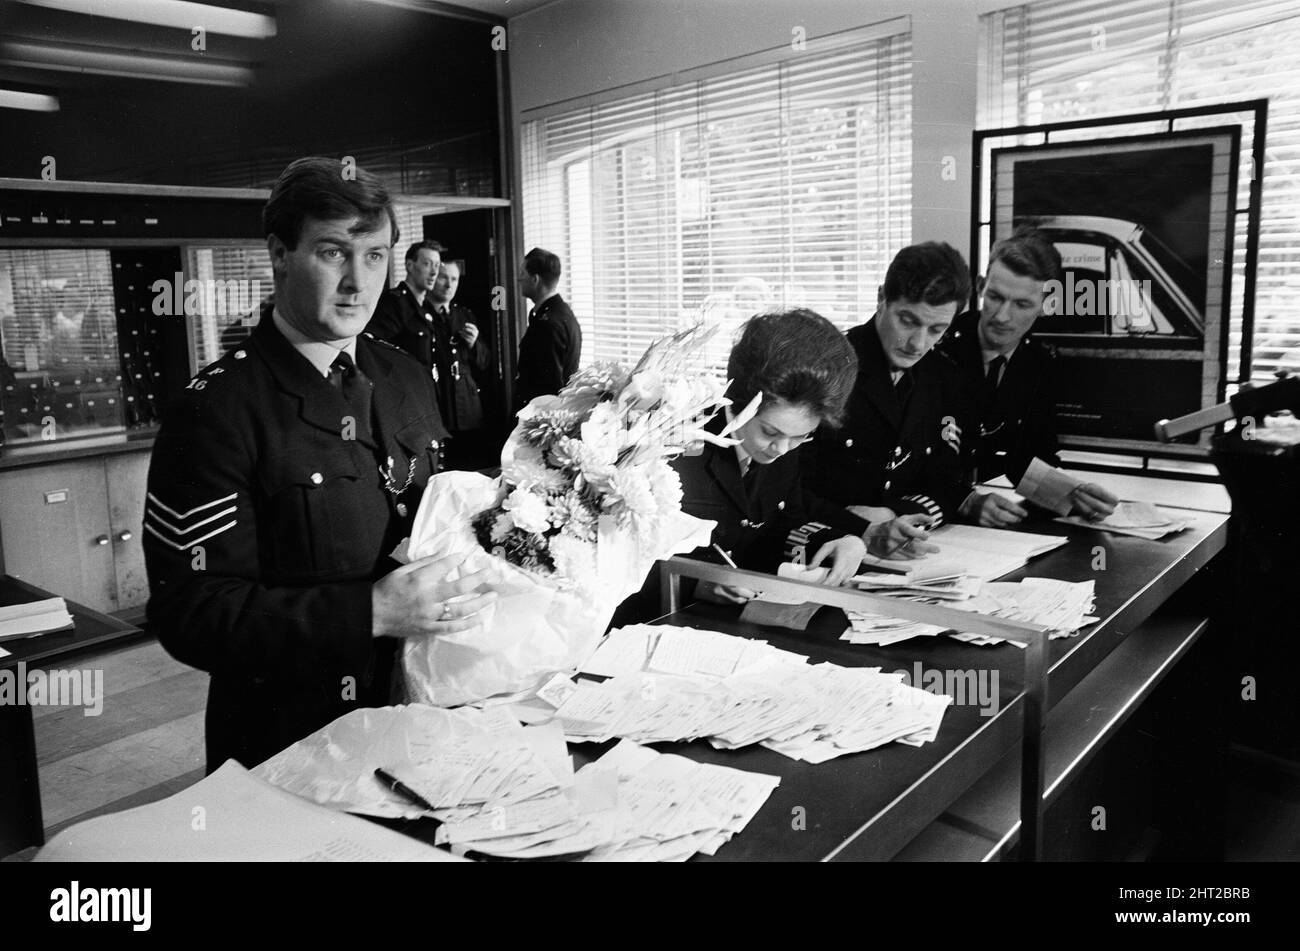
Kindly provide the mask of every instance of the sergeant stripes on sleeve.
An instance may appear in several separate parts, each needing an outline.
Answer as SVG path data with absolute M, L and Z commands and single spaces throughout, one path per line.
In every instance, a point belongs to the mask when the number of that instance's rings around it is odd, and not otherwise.
M 902 497 L 904 501 L 908 501 L 916 503 L 922 506 L 930 517 L 940 520 L 934 525 L 942 524 L 943 518 L 943 514 L 941 506 L 933 499 L 927 495 L 921 494 L 915 494 Z
M 787 557 L 794 559 L 798 558 L 797 552 L 805 549 L 810 539 L 818 532 L 828 530 L 831 526 L 820 522 L 812 521 L 791 530 L 788 534 L 786 540 L 786 549 Z
M 234 502 L 237 497 L 236 493 L 199 505 L 183 513 L 168 507 L 150 491 L 147 495 L 144 529 L 175 550 L 182 551 L 208 540 L 234 527 L 238 520 L 234 518 L 214 528 L 209 527 L 227 516 L 233 516 L 237 509 Z M 206 529 L 206 534 L 187 540 L 187 536 Z M 210 511 L 226 504 L 233 503 L 214 512 Z M 163 512 L 176 522 L 163 517 Z

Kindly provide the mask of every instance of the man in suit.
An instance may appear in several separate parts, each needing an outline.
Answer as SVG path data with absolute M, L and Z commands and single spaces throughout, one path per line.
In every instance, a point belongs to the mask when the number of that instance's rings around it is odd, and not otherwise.
M 1031 328 L 1043 314 L 1046 286 L 1062 279 L 1062 258 L 1052 242 L 1033 228 L 1022 228 L 993 247 L 985 279 L 981 283 L 981 310 L 960 316 L 938 347 L 959 372 L 962 404 L 958 414 L 965 437 L 963 451 L 965 470 L 981 483 L 1005 474 L 1015 486 L 1035 456 L 1051 466 L 1060 466 L 1056 428 L 1055 361 L 1050 349 L 1030 337 Z M 995 493 L 972 493 L 962 509 L 982 526 L 1009 526 L 1026 517 L 1025 508 Z M 1075 513 L 1100 519 L 1114 510 L 1117 499 L 1100 486 L 1090 483 L 1077 487 L 1072 498 Z
M 389 198 L 379 179 L 360 170 L 346 178 L 337 160 L 308 157 L 291 163 L 276 182 L 262 216 L 275 284 L 274 300 L 247 341 L 199 373 L 169 408 L 154 447 L 148 482 L 143 541 L 150 584 L 148 623 L 170 654 L 211 674 L 206 723 L 207 766 L 210 772 L 231 757 L 250 767 L 357 706 L 390 703 L 390 680 L 400 639 L 466 631 L 495 597 L 477 575 L 446 581 L 455 566 L 425 559 L 398 568 L 388 555 L 409 530 L 426 481 L 437 471 L 439 445 L 445 436 L 431 379 L 416 360 L 394 347 L 361 335 L 381 292 L 398 229 Z
M 561 262 L 555 254 L 535 247 L 526 256 L 517 276 L 524 296 L 533 303 L 527 328 L 520 344 L 515 391 L 515 409 L 521 408 L 537 396 L 557 394 L 578 368 L 581 356 L 582 334 L 573 312 L 557 291 L 561 270 Z
M 480 394 L 480 382 L 488 372 L 491 354 L 469 309 L 454 303 L 463 269 L 463 261 L 443 259 L 434 283 L 428 294 L 432 346 L 433 373 L 444 421 L 450 435 L 445 461 L 447 467 L 454 469 L 473 469 L 492 464 L 487 455 L 483 434 L 484 417 Z
M 857 378 L 848 400 L 846 420 L 841 427 L 822 426 L 804 460 L 804 475 L 815 491 L 875 523 L 915 512 L 929 516 L 931 526 L 954 519 L 970 488 L 963 474 L 960 455 L 961 431 L 953 410 L 958 404 L 955 372 L 943 357 L 930 353 L 970 295 L 969 269 L 959 253 L 948 244 L 928 242 L 901 249 L 891 263 L 882 286 L 875 316 L 846 335 L 858 359 Z

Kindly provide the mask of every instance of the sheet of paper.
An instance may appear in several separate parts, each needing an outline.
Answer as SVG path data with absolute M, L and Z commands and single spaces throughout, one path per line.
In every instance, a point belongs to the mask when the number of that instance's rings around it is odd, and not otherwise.
M 361 818 L 312 804 L 259 780 L 232 759 L 209 776 L 185 790 L 159 802 L 82 822 L 61 832 L 39 852 L 34 861 L 120 862 L 139 861 L 463 861 L 451 854 Z M 203 816 L 202 828 L 195 827 L 198 814 Z
M 1068 515 L 1073 505 L 1071 498 L 1072 492 L 1082 484 L 1079 480 L 1059 469 L 1049 465 L 1039 458 L 1035 457 L 1031 461 L 1015 490 L 1028 501 L 1061 515 Z

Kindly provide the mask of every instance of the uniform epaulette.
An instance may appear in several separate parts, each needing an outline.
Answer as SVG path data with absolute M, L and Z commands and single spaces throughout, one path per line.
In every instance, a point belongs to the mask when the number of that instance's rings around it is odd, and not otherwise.
M 225 354 L 220 358 L 207 366 L 192 377 L 183 389 L 187 391 L 200 392 L 215 384 L 224 376 L 235 372 L 239 364 L 247 358 L 249 352 L 241 346 Z
M 376 337 L 371 331 L 363 331 L 362 336 L 375 343 L 392 350 L 405 354 L 406 352 L 394 344 L 382 338 Z

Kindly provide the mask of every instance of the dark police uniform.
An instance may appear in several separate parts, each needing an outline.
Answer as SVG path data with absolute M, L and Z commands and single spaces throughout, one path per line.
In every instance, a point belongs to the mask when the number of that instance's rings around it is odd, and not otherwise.
M 951 521 L 971 488 L 964 476 L 959 451 L 960 440 L 953 426 L 960 403 L 955 372 L 944 356 L 931 352 L 906 371 L 896 387 L 873 318 L 845 335 L 859 357 L 858 375 L 848 403 L 846 420 L 842 428 L 821 427 L 803 457 L 804 477 L 815 492 L 842 505 L 886 506 L 899 515 L 921 513 Z
M 471 311 L 453 303 L 447 316 L 437 313 L 435 304 L 427 293 L 422 303 L 417 301 L 409 286 L 403 281 L 382 296 L 367 327 L 367 332 L 400 348 L 418 359 L 429 373 L 434 383 L 445 426 L 451 437 L 448 464 L 457 467 L 457 439 L 479 430 L 484 425 L 479 380 L 487 372 L 491 357 L 490 351 L 480 335 L 472 348 L 458 335 L 467 322 L 475 322 Z
M 800 449 L 793 449 L 766 466 L 750 461 L 748 485 L 742 477 L 735 447 L 721 447 L 706 443 L 700 455 L 679 457 L 673 464 L 681 479 L 683 491 L 682 509 L 689 515 L 718 522 L 712 540 L 731 556 L 738 567 L 774 573 L 781 562 L 803 558 L 809 562 L 823 544 L 846 535 L 863 536 L 870 523 L 806 489 L 799 462 Z M 726 420 L 719 415 L 706 426 L 710 432 L 719 433 Z M 715 552 L 705 549 L 692 556 L 720 560 Z
M 169 408 L 150 461 L 143 545 L 151 589 L 147 621 L 169 653 L 211 675 L 206 722 L 207 765 L 210 772 L 231 757 L 250 767 L 357 706 L 387 704 L 396 640 L 372 637 L 371 585 L 395 566 L 387 554 L 408 535 L 426 480 L 437 470 L 440 445 L 445 436 L 430 378 L 415 360 L 389 345 L 361 336 L 356 341 L 356 365 L 373 383 L 369 425 L 351 416 L 351 404 L 281 333 L 267 312 L 247 342 L 198 374 Z
M 978 311 L 959 316 L 937 348 L 957 367 L 963 403 L 959 416 L 963 432 L 963 460 L 968 473 L 982 483 L 1005 473 L 1014 485 L 1018 483 L 1034 456 L 1053 466 L 1060 466 L 1056 426 L 1055 359 L 1051 350 L 1026 334 L 1007 362 L 994 389 L 989 386 L 978 334 Z
M 528 326 L 520 343 L 515 394 L 516 409 L 521 408 L 535 397 L 557 394 L 578 368 L 581 356 L 582 332 L 573 312 L 560 295 L 556 294 L 542 302 L 531 314 Z

